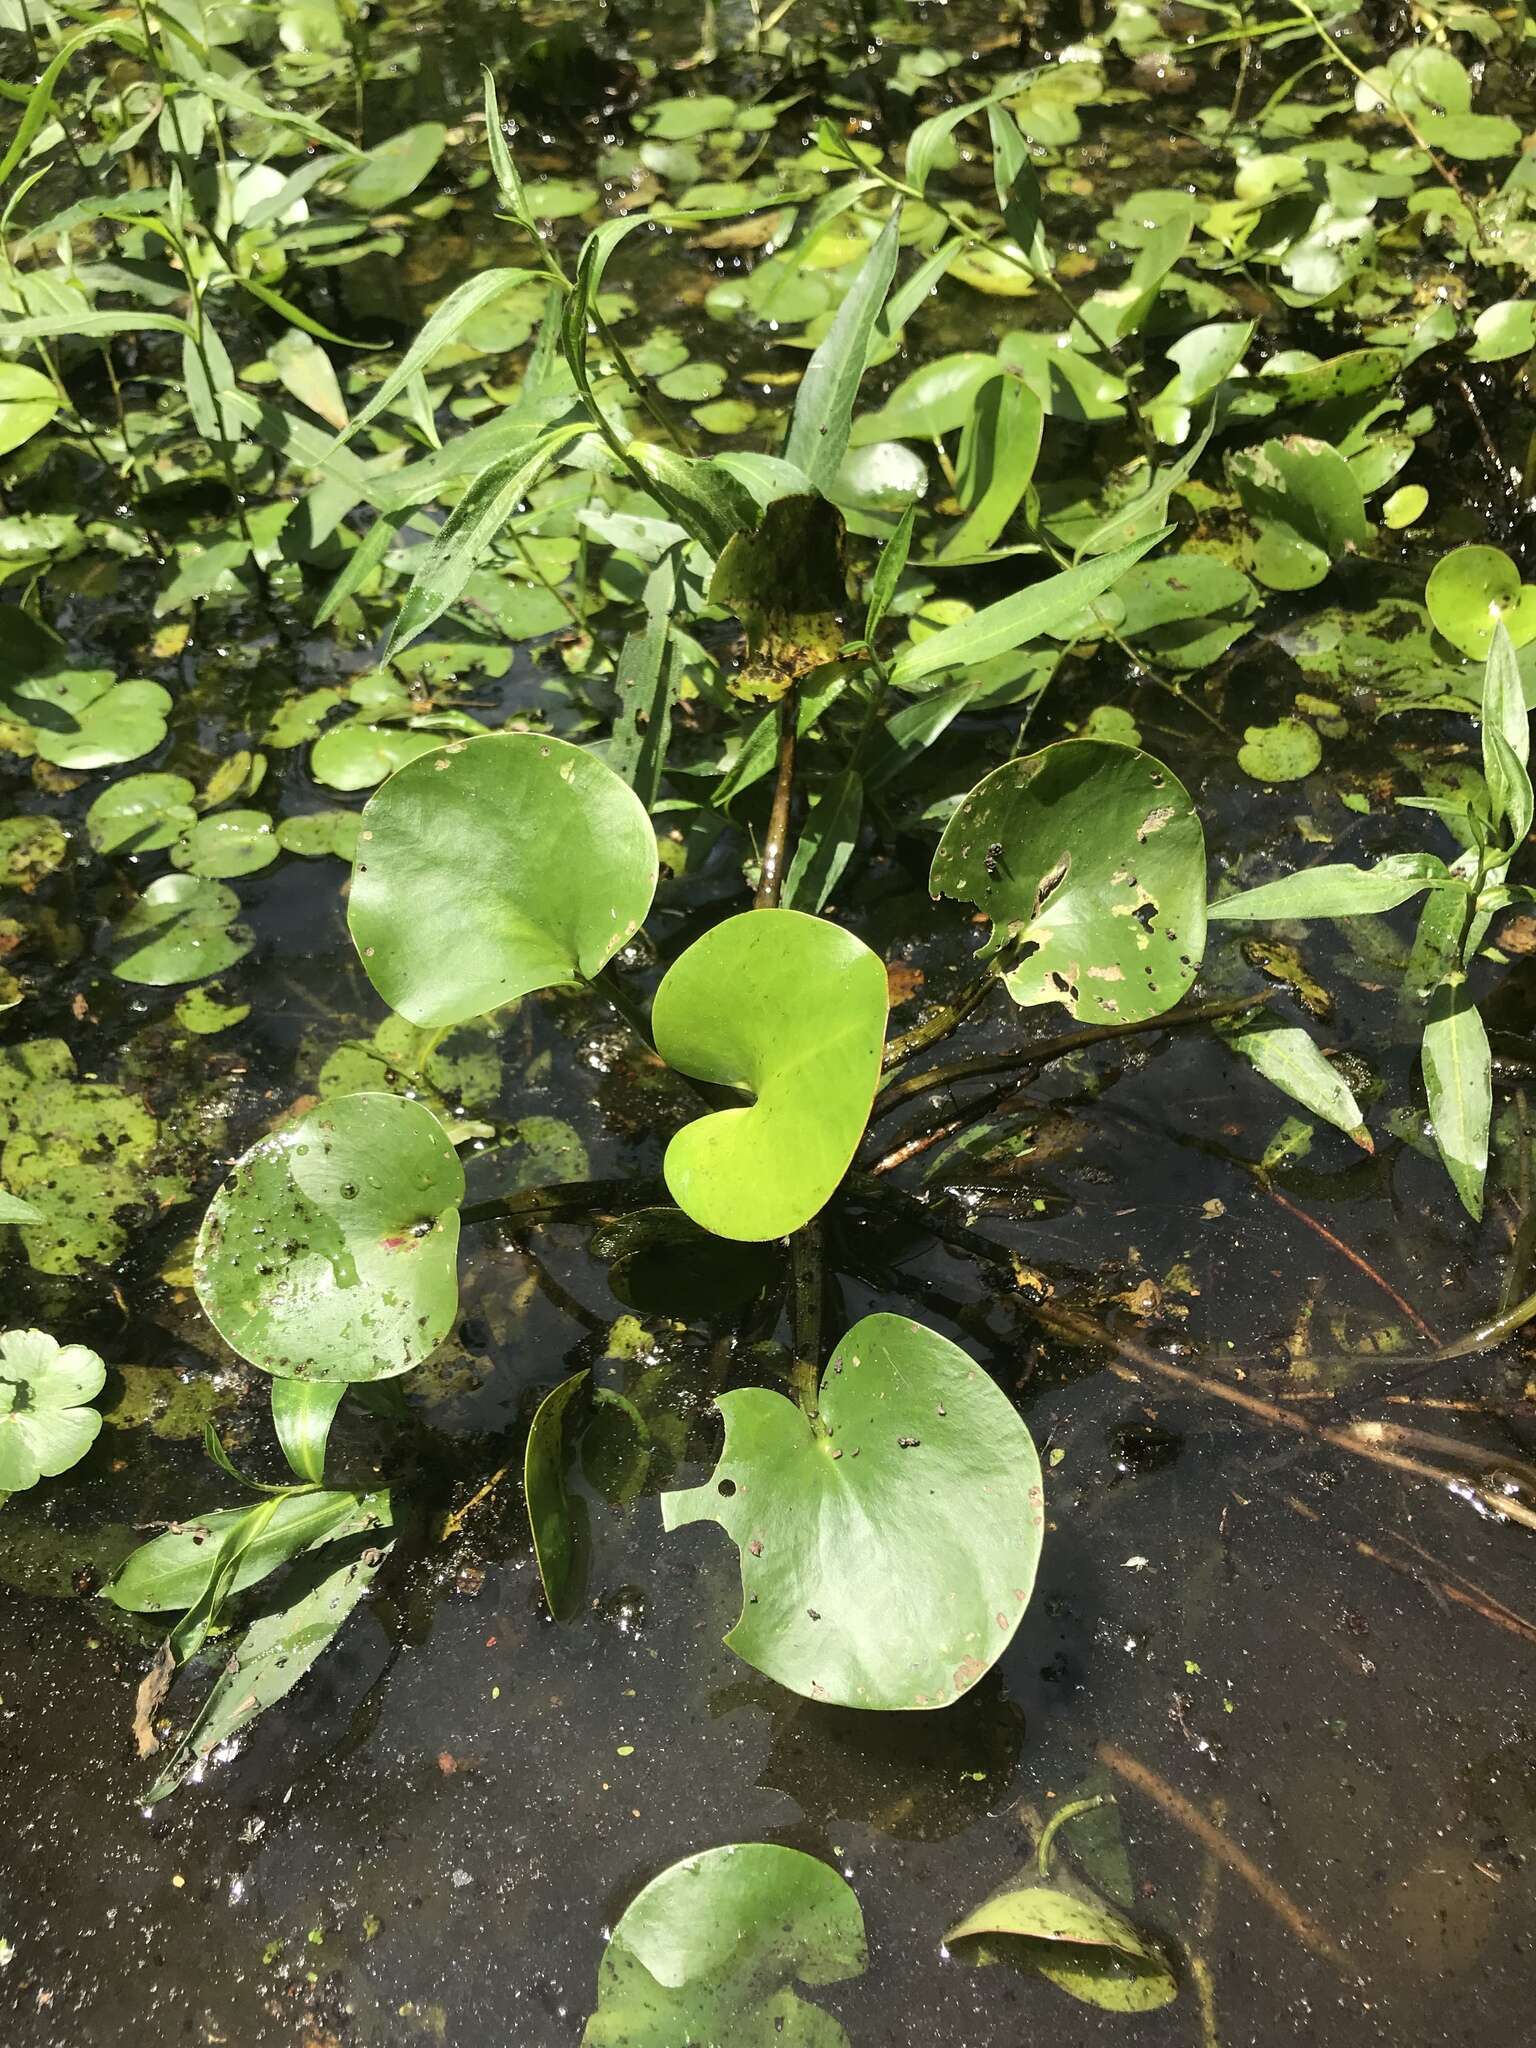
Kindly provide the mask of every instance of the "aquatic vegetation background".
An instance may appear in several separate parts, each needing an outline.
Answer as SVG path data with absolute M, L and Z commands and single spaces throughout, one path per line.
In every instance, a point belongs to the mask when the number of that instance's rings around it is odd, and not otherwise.
M 13 1772 L 0 1987 L 24 2039 L 140 2039 L 151 2009 L 212 2038 L 839 2041 L 1149 2033 L 1434 2041 L 1523 2011 L 1529 1400 L 1518 1332 L 1531 1274 L 1526 729 L 1536 637 L 1527 555 L 1531 89 L 1520 18 L 1468 7 L 1406 18 L 1120 6 L 1100 20 L 938 9 L 576 13 L 185 5 L 55 11 L 6 4 L 0 663 L 0 1119 L 6 1742 Z

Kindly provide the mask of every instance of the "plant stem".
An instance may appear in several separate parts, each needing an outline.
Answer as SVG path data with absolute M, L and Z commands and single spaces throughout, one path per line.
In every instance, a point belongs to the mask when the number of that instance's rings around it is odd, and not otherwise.
M 1037 1872 L 1043 1880 L 1050 1875 L 1049 1852 L 1055 1836 L 1061 1827 L 1084 1814 L 1114 1802 L 1110 1795 L 1098 1795 L 1069 1803 L 1053 1813 L 1038 1837 L 1035 1854 Z
M 824 1281 L 820 1220 L 814 1217 L 790 1238 L 791 1285 L 790 1302 L 793 1356 L 792 1381 L 797 1401 L 810 1422 L 817 1425 Z
M 754 907 L 758 909 L 779 907 L 787 855 L 796 758 L 798 690 L 792 685 L 780 700 L 778 710 L 779 722 L 777 772 Z
M 987 997 L 1010 963 L 1006 950 L 995 956 L 982 973 L 965 985 L 951 1001 L 938 1007 L 922 1022 L 887 1043 L 882 1064 L 888 1070 L 904 1062 L 914 1054 L 952 1033 Z M 883 1089 L 878 1100 L 885 1099 Z
M 1180 1028 L 1238 1014 L 1267 1005 L 1278 991 L 1271 990 L 1248 996 L 1177 1007 L 1146 1020 L 1088 1027 L 1034 1042 L 1031 1046 L 996 1054 L 975 1056 L 887 1082 L 878 1095 L 873 1115 L 883 1114 L 915 1096 L 950 1086 L 954 1082 L 1046 1063 L 1097 1043 L 1159 1030 Z
M 654 1045 L 648 1018 L 624 987 L 616 971 L 610 962 L 592 979 L 591 986 L 605 998 L 648 1049 L 654 1052 Z
M 593 1212 L 622 1211 L 668 1201 L 664 1184 L 657 1180 L 612 1179 L 561 1183 L 509 1193 L 460 1209 L 460 1223 L 465 1226 L 496 1221 L 537 1221 Z

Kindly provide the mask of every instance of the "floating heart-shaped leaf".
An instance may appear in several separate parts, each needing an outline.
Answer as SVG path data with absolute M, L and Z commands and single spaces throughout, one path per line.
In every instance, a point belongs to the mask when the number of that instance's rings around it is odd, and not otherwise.
M 975 903 L 993 922 L 983 959 L 1015 944 L 1022 957 L 1004 975 L 1009 991 L 1021 1006 L 1060 1001 L 1077 1018 L 1134 1022 L 1157 1015 L 1180 1000 L 1197 973 L 1205 944 L 1205 855 L 1202 825 L 1184 788 L 1168 769 L 1145 753 L 1116 743 L 1087 739 L 1062 742 L 994 770 L 967 795 L 944 830 L 931 870 L 931 892 Z
M 117 682 L 111 671 L 59 670 L 0 687 L 0 708 L 29 723 L 37 752 L 45 761 L 73 770 L 121 764 L 149 752 L 166 736 L 166 715 L 173 701 L 169 693 L 155 682 L 139 679 Z
M 1424 598 L 1433 623 L 1445 639 L 1467 656 L 1481 660 L 1488 654 L 1496 626 L 1502 621 L 1517 648 L 1536 637 L 1536 586 L 1523 584 L 1516 563 L 1499 548 L 1482 545 L 1467 545 L 1456 548 L 1437 562 L 1428 579 Z
M 711 929 L 674 963 L 657 991 L 651 1020 L 657 1049 L 670 1065 L 697 1079 L 741 1089 L 755 1098 L 749 1106 L 722 1110 L 688 1125 L 671 1140 L 663 1163 L 667 1185 L 678 1206 L 705 1228 L 725 1237 L 757 1241 L 787 1235 L 820 1211 L 844 1176 L 868 1120 L 881 1065 L 888 996 L 884 964 L 859 939 L 824 920 L 777 908 L 744 912 Z
M 349 912 L 350 929 L 372 983 L 391 1007 L 416 1024 L 444 1026 L 480 1016 L 534 990 L 589 980 L 633 937 L 650 908 L 658 872 L 655 836 L 644 808 L 630 788 L 594 754 L 555 739 L 531 734 L 494 734 L 470 741 L 454 740 L 398 770 L 370 801 L 363 814 Z
M 1009 1646 L 1033 1588 L 1044 1528 L 1040 1465 L 1030 1434 L 1005 1395 L 969 1356 L 945 1338 L 904 1317 L 876 1313 L 853 1326 L 836 1349 L 822 1379 L 816 1423 L 778 1392 L 744 1388 L 719 1398 L 726 1434 L 721 1460 L 708 1484 L 661 1497 L 665 1527 L 716 1520 L 740 1549 L 744 1602 L 741 1618 L 724 1640 L 740 1657 L 799 1694 L 842 1705 L 891 1710 L 944 1707 L 973 1686 Z
M 831 1867 L 795 1849 L 756 1843 L 723 1845 L 674 1864 L 645 1887 L 622 1915 L 604 1953 L 598 1977 L 599 2004 L 582 2037 L 582 2048 L 676 2048 L 682 2042 L 730 2044 L 730 2048 L 846 2048 L 847 2036 L 830 2014 L 798 1997 L 794 1984 L 823 1985 L 860 1975 L 868 1963 L 862 1915 L 853 1891 Z
M 199 1232 L 195 1272 L 199 1300 L 221 1334 L 239 1355 L 276 1376 L 352 1382 L 392 1377 L 420 1363 L 449 1332 L 457 1306 L 456 1254 L 464 1174 L 444 1128 L 423 1105 L 387 1093 L 335 1096 L 251 1147 L 216 1193 Z
M 106 1372 L 99 1355 L 79 1343 L 61 1347 L 51 1335 L 35 1329 L 16 1329 L 0 1334 L 0 1492 L 16 1492 L 70 1469 L 88 1451 L 102 1427 L 98 1410 L 85 1405 L 102 1389 Z
M 240 906 L 236 894 L 220 882 L 184 874 L 169 874 L 156 878 L 119 921 L 112 934 L 112 973 L 121 980 L 145 986 L 173 986 L 200 980 L 223 972 L 246 956 L 254 942 L 248 928 L 233 921 Z

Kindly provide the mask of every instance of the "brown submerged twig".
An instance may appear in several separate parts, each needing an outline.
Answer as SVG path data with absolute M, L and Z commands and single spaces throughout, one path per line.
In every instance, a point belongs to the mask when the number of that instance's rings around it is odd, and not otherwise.
M 1353 1963 L 1338 1942 L 1241 1848 L 1185 1797 L 1143 1763 L 1112 1743 L 1102 1742 L 1096 1746 L 1096 1756 L 1121 1779 L 1155 1803 L 1243 1881 L 1255 1895 L 1309 1951 L 1342 1972 L 1355 1974 Z

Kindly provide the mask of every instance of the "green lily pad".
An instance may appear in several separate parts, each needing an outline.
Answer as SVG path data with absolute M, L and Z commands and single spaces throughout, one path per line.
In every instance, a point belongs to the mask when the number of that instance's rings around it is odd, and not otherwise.
M 238 809 L 203 817 L 180 835 L 170 857 L 174 867 L 211 880 L 252 873 L 270 864 L 277 856 L 280 846 L 269 815 L 254 810 Z
M 1005 1395 L 968 1355 L 940 1335 L 903 1317 L 877 1313 L 856 1324 L 843 1338 L 822 1377 L 815 1423 L 783 1395 L 762 1388 L 731 1391 L 718 1399 L 726 1431 L 721 1461 L 706 1485 L 661 1497 L 666 1529 L 701 1520 L 718 1521 L 740 1551 L 744 1605 L 725 1643 L 748 1663 L 806 1697 L 867 1709 L 941 1708 L 968 1691 L 1009 1647 L 1033 1590 L 1044 1527 L 1040 1464 L 1029 1432 Z
M 597 755 L 550 737 L 505 733 L 451 743 L 397 773 L 370 801 L 363 814 L 349 907 L 350 930 L 370 980 L 391 1007 L 416 1024 L 442 1026 L 475 1018 L 540 988 L 572 985 L 593 977 L 633 937 L 651 906 L 658 871 L 655 835 L 640 799 Z
M 69 769 L 87 769 L 129 762 L 150 751 L 164 739 L 171 696 L 159 684 L 144 680 L 116 681 L 111 671 L 60 670 L 12 683 L 0 683 L 0 711 L 28 723 L 36 750 L 44 760 Z
M 744 2048 L 847 2048 L 846 2032 L 825 2010 L 800 1998 L 794 1986 L 835 1983 L 861 1974 L 868 1964 L 862 1915 L 853 1891 L 831 1867 L 797 1850 L 769 1844 L 729 1844 L 682 1860 L 653 1879 L 630 1904 L 614 1929 L 598 1971 L 598 2007 L 582 2035 L 582 2048 L 676 2048 L 686 2042 Z
M 722 1110 L 691 1123 L 672 1138 L 663 1161 L 667 1186 L 678 1206 L 703 1227 L 729 1239 L 760 1240 L 788 1235 L 820 1211 L 844 1176 L 866 1125 L 881 1067 L 888 996 L 884 963 L 854 935 L 811 915 L 778 909 L 743 912 L 710 930 L 675 961 L 657 991 L 651 1020 L 657 1049 L 668 1063 L 694 1078 L 742 1090 L 753 1098 L 747 1106 Z
M 1177 1981 L 1165 1955 L 1120 1912 L 1074 1875 L 1051 1871 L 1049 1849 L 1056 1825 L 1101 1802 L 1095 1800 L 1063 1809 L 1042 1837 L 1036 1868 L 1000 1889 L 948 1931 L 944 1942 L 964 1961 L 978 1964 L 1003 1963 L 1042 1975 L 1082 2002 L 1109 2011 L 1131 2013 L 1154 2011 L 1176 1999 Z
M 305 858 L 316 858 L 335 855 L 349 862 L 353 859 L 361 821 L 359 813 L 338 807 L 281 819 L 276 828 L 277 842 L 283 850 Z
M 77 1463 L 91 1447 L 101 1427 L 101 1414 L 87 1405 L 104 1385 L 105 1369 L 98 1354 L 77 1343 L 62 1347 L 51 1335 L 35 1329 L 15 1329 L 0 1335 L 0 1493 L 17 1492 L 35 1485 L 41 1477 L 56 1477 Z
M 1239 766 L 1256 780 L 1267 782 L 1299 780 L 1312 773 L 1322 761 L 1322 743 L 1314 728 L 1301 719 L 1290 717 L 1266 727 L 1251 726 L 1245 729 L 1244 742 L 1238 753 Z
M 68 857 L 69 841 L 65 829 L 54 819 L 44 816 L 19 816 L 0 821 L 0 888 L 17 888 L 30 893 L 42 879 L 59 868 Z
M 465 714 L 424 714 L 405 723 L 374 723 L 364 717 L 353 718 L 322 733 L 312 749 L 309 768 L 317 783 L 346 794 L 374 788 L 403 766 L 440 748 L 448 737 L 465 732 L 478 735 L 484 728 Z
M 407 1371 L 431 1353 L 451 1328 L 457 1305 L 456 1254 L 464 1171 L 440 1122 L 422 1105 L 385 1093 L 335 1096 L 250 1148 L 216 1193 L 199 1232 L 194 1280 L 199 1299 L 219 1332 L 241 1357 L 276 1376 L 351 1382 L 387 1378 Z
M 140 853 L 162 850 L 173 845 L 180 834 L 195 822 L 195 784 L 179 774 L 153 772 L 126 777 L 105 789 L 90 806 L 85 822 L 91 845 L 99 853 Z
M 1495 627 L 1502 622 L 1517 648 L 1536 638 L 1536 586 L 1524 585 L 1514 561 L 1499 548 L 1467 544 L 1444 556 L 1431 571 L 1425 590 L 1425 603 L 1437 631 L 1463 654 L 1481 661 L 1491 648 Z
M 112 937 L 112 972 L 118 979 L 139 985 L 170 986 L 199 981 L 225 971 L 248 954 L 254 942 L 248 928 L 234 922 L 240 904 L 234 892 L 219 882 L 180 873 L 158 877 L 119 920 Z
M 240 1023 L 250 1014 L 251 1006 L 248 1002 L 226 1003 L 211 988 L 199 986 L 191 989 L 176 1002 L 174 1014 L 178 1023 L 195 1035 L 215 1035 Z
M 993 922 L 981 959 L 1017 946 L 1024 956 L 1004 974 L 1009 993 L 1023 1006 L 1060 1001 L 1074 1016 L 1091 1020 L 1139 1021 L 1159 1014 L 1181 999 L 1198 972 L 1205 944 L 1205 852 L 1202 826 L 1188 794 L 1171 772 L 1146 753 L 1101 740 L 1076 738 L 1003 765 L 974 787 L 949 820 L 934 858 L 930 892 L 975 903 Z

